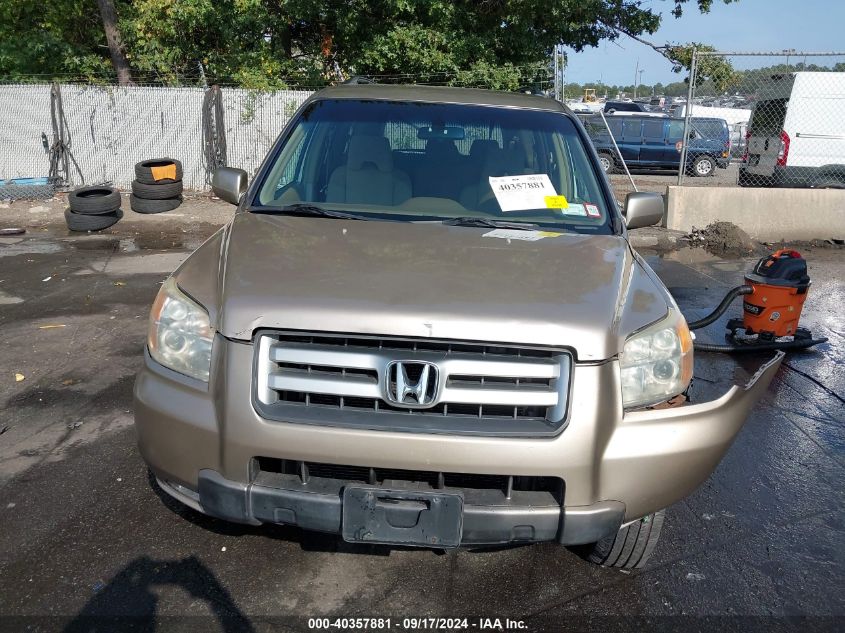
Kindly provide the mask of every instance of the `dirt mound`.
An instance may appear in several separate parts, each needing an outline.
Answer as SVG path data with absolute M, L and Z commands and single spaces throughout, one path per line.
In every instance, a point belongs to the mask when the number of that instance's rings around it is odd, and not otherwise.
M 749 235 L 733 223 L 720 221 L 712 223 L 703 229 L 694 228 L 686 238 L 690 245 L 703 248 L 712 254 L 721 255 L 731 255 L 736 256 L 754 253 L 760 250 L 760 245 L 753 240 Z

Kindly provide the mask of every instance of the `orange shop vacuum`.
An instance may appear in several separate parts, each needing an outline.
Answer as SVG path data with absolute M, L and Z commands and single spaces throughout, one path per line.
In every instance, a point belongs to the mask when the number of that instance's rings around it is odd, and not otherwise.
M 827 338 L 814 339 L 808 329 L 799 327 L 800 316 L 811 285 L 806 261 L 797 250 L 781 249 L 759 260 L 750 273 L 745 275 L 745 284 L 731 290 L 713 312 L 700 320 L 689 323 L 690 330 L 700 329 L 716 321 L 738 296 L 743 296 L 743 319 L 730 319 L 727 323 L 727 345 L 695 344 L 695 348 L 703 351 L 726 352 L 732 353 L 748 351 L 802 349 L 827 341 Z

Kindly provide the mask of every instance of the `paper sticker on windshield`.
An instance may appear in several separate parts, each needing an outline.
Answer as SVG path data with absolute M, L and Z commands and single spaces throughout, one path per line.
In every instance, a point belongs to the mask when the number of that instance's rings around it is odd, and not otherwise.
M 546 208 L 555 209 L 565 209 L 569 206 L 565 196 L 561 195 L 554 196 L 545 196 Z
M 503 212 L 548 208 L 546 202 L 546 197 L 554 197 L 558 196 L 547 174 L 531 174 L 523 175 L 496 177 L 489 177 L 489 184 Z
M 599 209 L 596 205 L 587 202 L 584 206 L 586 211 L 586 215 L 589 217 L 601 217 L 601 213 Z
M 559 237 L 562 233 L 546 231 L 508 229 L 496 229 L 483 234 L 483 237 L 490 237 L 510 240 L 531 241 L 537 241 L 549 237 Z
M 564 215 L 583 216 L 587 216 L 587 212 L 585 208 L 585 205 L 577 203 L 569 203 L 567 207 L 561 210 Z

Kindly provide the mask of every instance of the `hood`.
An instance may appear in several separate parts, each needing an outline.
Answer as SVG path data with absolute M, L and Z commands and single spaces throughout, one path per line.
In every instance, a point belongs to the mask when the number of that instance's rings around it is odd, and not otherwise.
M 227 338 L 250 340 L 257 329 L 266 328 L 503 343 L 572 348 L 579 361 L 601 360 L 617 355 L 626 336 L 666 315 L 668 302 L 665 290 L 647 274 L 622 236 L 604 235 L 557 234 L 530 241 L 483 236 L 491 229 L 376 221 L 359 221 L 238 213 L 222 238 L 210 240 L 177 271 L 177 284 L 208 307 L 217 330 Z M 216 293 L 211 290 L 207 280 L 217 275 L 216 257 L 222 257 Z

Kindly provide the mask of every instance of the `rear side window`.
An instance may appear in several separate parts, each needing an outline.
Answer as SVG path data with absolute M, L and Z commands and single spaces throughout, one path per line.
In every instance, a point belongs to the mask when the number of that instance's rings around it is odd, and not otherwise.
M 758 102 L 752 114 L 749 127 L 753 135 L 762 136 L 778 136 L 782 130 L 786 115 L 788 103 L 788 99 L 771 99 Z
M 649 139 L 662 139 L 664 135 L 664 120 L 650 120 L 643 122 L 643 126 L 642 137 Z
M 675 120 L 671 120 L 669 124 L 669 128 L 668 139 L 682 139 L 684 135 L 684 127 L 685 123 L 684 120 L 677 119 Z
M 402 152 L 424 152 L 427 144 L 427 140 L 419 138 L 418 133 L 419 129 L 429 126 L 430 122 L 423 119 L 407 121 L 389 121 L 384 124 L 384 135 L 388 140 L 392 150 Z M 503 144 L 503 132 L 500 126 L 465 125 L 463 129 L 464 137 L 452 142 L 459 153 L 465 156 L 469 156 L 474 142 L 478 140 L 486 141 L 491 140 L 496 142 L 500 148 Z
M 642 121 L 638 119 L 627 119 L 623 122 L 622 133 L 622 137 L 626 139 L 638 139 L 642 137 Z
M 729 134 L 726 122 L 722 120 L 706 119 L 693 119 L 691 121 L 691 125 L 695 131 L 699 133 L 704 139 L 715 139 L 719 140 L 728 138 Z
M 622 122 L 619 120 L 607 120 L 607 126 L 610 132 L 614 138 L 619 138 L 622 133 Z

